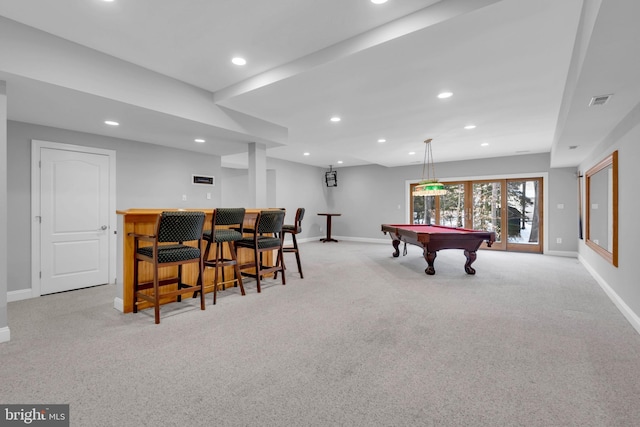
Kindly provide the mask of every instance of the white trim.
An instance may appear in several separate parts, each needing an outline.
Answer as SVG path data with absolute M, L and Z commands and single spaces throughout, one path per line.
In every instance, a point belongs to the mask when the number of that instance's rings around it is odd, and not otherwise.
M 46 141 L 33 139 L 31 146 L 31 264 L 31 297 L 37 297 L 41 295 L 40 269 L 41 260 L 40 255 L 40 230 L 38 218 L 41 212 L 40 205 L 40 171 L 41 149 L 46 148 L 104 155 L 109 157 L 109 230 L 112 231 L 109 236 L 109 265 L 108 277 L 109 283 L 114 283 L 116 279 L 117 229 L 116 200 L 116 151 L 112 150 Z
M 10 341 L 10 330 L 8 326 L 6 327 L 0 328 L 0 343 L 6 342 Z
M 563 257 L 578 258 L 578 252 L 574 251 L 545 251 L 544 255 L 555 256 Z
M 640 334 L 640 319 L 624 301 L 608 284 L 588 263 L 580 254 L 578 257 L 579 260 L 597 282 L 611 300 L 636 331 Z
M 122 313 L 124 312 L 124 308 L 123 299 L 119 297 L 115 297 L 114 300 L 114 309 L 115 309 Z
M 548 197 L 549 197 L 548 184 L 548 172 L 533 172 L 529 173 L 510 174 L 496 175 L 477 176 L 459 177 L 453 177 L 441 178 L 439 181 L 444 184 L 449 182 L 464 181 L 496 180 L 511 179 L 538 178 L 543 178 L 543 184 L 543 253 L 545 254 L 549 251 L 548 244 L 548 230 L 549 228 L 547 224 L 549 216 Z M 421 181 L 414 179 L 412 180 L 405 180 L 405 210 L 407 223 L 411 223 L 410 200 L 409 192 L 411 184 Z
M 11 291 L 7 292 L 7 302 L 11 302 L 29 299 L 33 297 L 33 293 L 31 289 L 21 289 L 23 290 Z
M 367 238 L 363 238 L 344 236 L 338 236 L 332 235 L 332 239 L 333 238 L 339 241 L 347 241 L 367 243 L 382 244 L 390 244 L 392 241 L 389 239 Z M 318 239 L 326 238 L 324 236 Z

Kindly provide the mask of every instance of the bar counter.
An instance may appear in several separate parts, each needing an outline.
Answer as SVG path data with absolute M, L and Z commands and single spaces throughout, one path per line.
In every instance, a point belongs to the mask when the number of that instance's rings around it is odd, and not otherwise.
M 204 212 L 206 216 L 204 226 L 204 230 L 210 229 L 213 209 L 173 209 L 132 209 L 115 211 L 121 218 L 118 228 L 122 242 L 122 251 L 121 255 L 122 267 L 122 311 L 128 313 L 133 311 L 133 304 L 134 238 L 128 235 L 132 233 L 154 235 L 156 222 L 160 214 L 164 211 L 199 211 Z M 198 273 L 197 264 L 183 265 L 183 282 L 191 284 L 196 284 Z M 140 263 L 139 269 L 140 281 L 153 280 L 152 265 L 148 263 Z M 246 209 L 244 227 L 252 226 L 257 214 L 264 209 Z M 160 280 L 177 275 L 177 267 L 165 267 L 160 270 Z M 247 250 L 240 250 L 237 255 L 239 263 L 250 262 L 253 258 L 253 254 Z M 214 275 L 214 268 L 205 268 L 204 277 L 205 285 L 209 286 L 213 283 Z M 233 277 L 233 267 L 225 267 L 225 277 Z M 142 309 L 152 306 L 144 301 L 139 301 L 138 308 Z M 265 254 L 265 263 L 273 262 L 272 254 Z M 208 258 L 215 258 L 215 252 L 212 247 Z M 175 301 L 174 297 L 160 302 L 164 303 Z M 167 286 L 167 291 L 173 290 L 177 285 Z M 206 242 L 203 241 L 202 250 L 206 249 Z M 207 298 L 207 305 L 211 304 L 210 298 Z M 209 293 L 214 289 L 210 286 Z M 230 255 L 225 252 L 225 257 Z

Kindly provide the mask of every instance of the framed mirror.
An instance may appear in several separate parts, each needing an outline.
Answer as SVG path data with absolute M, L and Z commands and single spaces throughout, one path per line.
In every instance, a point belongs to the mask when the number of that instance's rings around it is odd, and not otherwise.
M 585 182 L 586 244 L 616 267 L 618 266 L 618 152 L 614 151 L 613 153 L 594 166 L 585 173 L 586 183 Z

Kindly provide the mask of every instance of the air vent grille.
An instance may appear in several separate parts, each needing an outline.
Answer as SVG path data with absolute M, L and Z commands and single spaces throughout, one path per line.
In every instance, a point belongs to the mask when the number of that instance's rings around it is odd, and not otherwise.
M 603 95 L 597 96 L 592 97 L 589 106 L 600 106 L 605 105 L 609 101 L 612 96 L 611 94 L 607 95 Z

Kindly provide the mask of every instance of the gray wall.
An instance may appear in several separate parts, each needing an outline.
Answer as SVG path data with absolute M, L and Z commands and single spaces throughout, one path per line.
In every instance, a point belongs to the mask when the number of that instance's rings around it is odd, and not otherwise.
M 580 165 L 580 170 L 584 172 L 617 149 L 619 151 L 619 175 L 618 232 L 619 236 L 618 247 L 618 258 L 619 264 L 617 268 L 606 261 L 582 241 L 579 245 L 579 255 L 582 262 L 596 274 L 607 291 L 607 287 L 616 295 L 609 294 L 640 333 L 640 289 L 636 267 L 638 250 L 637 246 L 640 235 L 637 226 L 637 215 L 640 210 L 640 200 L 637 187 L 638 172 L 637 167 L 640 156 L 640 104 L 631 112 L 587 160 Z
M 8 258 L 8 204 L 7 167 L 8 161 L 7 138 L 7 106 L 6 83 L 0 79 L 0 343 L 9 339 L 7 312 Z
M 305 208 L 305 216 L 303 222 L 302 233 L 298 236 L 298 240 L 310 239 L 322 235 L 325 225 L 325 217 L 318 217 L 316 213 L 326 211 L 327 201 L 330 197 L 331 191 L 324 185 L 324 169 L 282 160 L 267 158 L 267 198 L 269 207 L 285 208 L 287 212 L 286 223 L 293 223 L 296 210 L 300 207 Z M 249 206 L 247 195 L 248 191 L 248 174 L 246 169 L 222 168 L 222 201 L 225 206 Z
M 402 223 L 407 221 L 408 199 L 407 180 L 420 180 L 422 172 L 422 165 L 388 168 L 380 166 L 363 166 L 338 169 L 338 187 L 332 189 L 327 199 L 328 210 L 342 213 L 341 217 L 334 218 L 333 235 L 373 239 L 383 238 L 380 228 L 381 223 Z M 538 176 L 543 173 L 548 173 L 546 198 L 548 205 L 544 226 L 549 237 L 548 252 L 567 252 L 575 254 L 577 250 L 578 230 L 577 185 L 576 170 L 572 168 L 549 169 L 549 154 L 536 154 L 508 157 L 483 159 L 436 164 L 436 175 L 440 180 L 455 179 L 469 179 L 523 175 Z M 562 238 L 562 244 L 555 243 L 558 237 Z M 559 204 L 563 205 L 562 209 L 557 208 Z
M 303 239 L 316 238 L 323 234 L 325 217 L 319 217 L 317 213 L 326 211 L 329 192 L 324 183 L 324 169 L 276 159 L 267 159 L 267 167 L 275 172 L 275 188 L 277 188 L 275 206 L 287 209 L 286 223 L 293 223 L 295 213 L 298 207 L 305 207 L 305 215 L 302 226 L 303 230 L 299 237 Z
M 191 174 L 206 174 L 220 177 L 220 157 L 163 147 L 155 145 L 16 122 L 8 122 L 8 157 L 10 161 L 8 167 L 8 219 L 10 226 L 8 232 L 8 245 L 12 248 L 8 255 L 8 291 L 31 289 L 31 269 L 31 139 L 116 150 L 117 197 L 115 209 L 122 210 L 133 208 L 212 208 L 221 205 L 221 186 L 210 187 L 191 184 Z M 206 192 L 212 193 L 212 199 L 206 199 Z M 182 201 L 182 194 L 187 194 L 187 201 Z
M 221 168 L 221 185 L 222 203 L 227 207 L 243 207 L 250 206 L 248 188 L 248 173 L 246 169 L 226 168 Z

